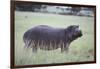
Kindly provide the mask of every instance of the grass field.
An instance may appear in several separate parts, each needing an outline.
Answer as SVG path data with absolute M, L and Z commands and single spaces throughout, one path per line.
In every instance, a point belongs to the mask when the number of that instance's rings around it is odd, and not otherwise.
M 65 15 L 49 14 L 40 13 L 26 12 L 20 12 L 16 11 L 15 14 L 15 64 L 18 65 L 25 65 L 36 64 L 40 64 L 57 63 L 74 62 L 80 62 L 89 61 L 93 61 L 94 59 L 94 18 L 92 17 L 73 16 L 66 15 L 65 17 Z M 69 51 L 66 55 L 66 53 L 62 53 L 61 54 L 60 49 L 50 51 L 38 50 L 38 52 L 37 53 L 33 53 L 31 49 L 27 50 L 24 47 L 23 36 L 24 32 L 28 30 L 30 28 L 34 26 L 36 26 L 37 25 L 48 25 L 54 27 L 59 27 L 64 28 L 70 25 L 80 25 L 81 30 L 82 28 L 83 35 L 82 37 L 72 42 L 70 46 Z

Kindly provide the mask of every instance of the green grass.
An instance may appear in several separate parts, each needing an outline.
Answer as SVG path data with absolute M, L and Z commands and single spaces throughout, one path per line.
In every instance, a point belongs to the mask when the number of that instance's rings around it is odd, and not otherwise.
M 91 61 L 95 60 L 94 59 L 94 30 L 93 32 L 94 26 L 94 18 L 92 17 L 88 17 L 72 16 L 66 15 L 65 17 L 64 15 L 50 14 L 37 13 L 29 12 L 20 12 L 16 11 L 15 14 L 15 64 L 18 65 L 25 65 L 36 64 L 40 64 L 57 63 L 74 62 Z M 56 50 L 48 51 L 40 50 L 39 49 L 37 53 L 33 53 L 31 49 L 28 50 L 24 48 L 23 36 L 24 32 L 28 30 L 30 28 L 37 25 L 48 25 L 54 27 L 58 27 L 65 28 L 70 25 L 74 25 L 72 24 L 76 25 L 80 25 L 81 30 L 82 28 L 83 35 L 82 37 L 72 42 L 70 46 L 69 51 L 68 53 L 62 53 L 60 52 L 60 48 Z

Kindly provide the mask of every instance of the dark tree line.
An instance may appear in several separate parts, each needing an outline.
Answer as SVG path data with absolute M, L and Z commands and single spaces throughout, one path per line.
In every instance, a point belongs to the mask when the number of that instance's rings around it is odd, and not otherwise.
M 81 7 L 72 7 L 71 9 L 71 13 L 75 15 L 79 12 L 81 11 Z
M 15 9 L 15 10 L 20 11 L 26 11 L 39 12 L 45 12 L 46 11 L 48 14 L 49 10 L 47 12 L 46 9 L 51 6 L 47 5 L 43 5 L 31 4 L 16 4 Z M 58 9 L 62 11 L 63 12 L 57 13 L 59 14 L 63 14 L 64 15 L 68 14 L 72 15 L 76 15 L 82 10 L 88 11 L 86 10 L 91 11 L 95 10 L 93 8 L 83 7 L 72 6 L 71 8 L 71 6 L 69 7 L 64 8 L 60 6 L 58 6 L 54 9 Z M 69 14 L 67 11 L 70 10 Z M 44 10 L 44 11 L 41 11 L 41 9 Z M 65 9 L 66 11 L 66 12 L 64 11 Z M 51 7 L 53 7 L 52 5 Z M 55 13 L 56 13 L 56 12 L 55 11 Z
M 20 11 L 33 11 L 34 13 L 35 9 L 38 9 L 38 11 L 41 7 L 41 5 L 28 4 L 16 4 L 15 10 Z

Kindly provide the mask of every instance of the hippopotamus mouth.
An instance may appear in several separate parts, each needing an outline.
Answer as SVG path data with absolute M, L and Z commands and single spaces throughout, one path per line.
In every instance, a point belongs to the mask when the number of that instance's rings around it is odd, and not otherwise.
M 81 37 L 83 35 L 81 29 L 79 32 L 79 37 Z

